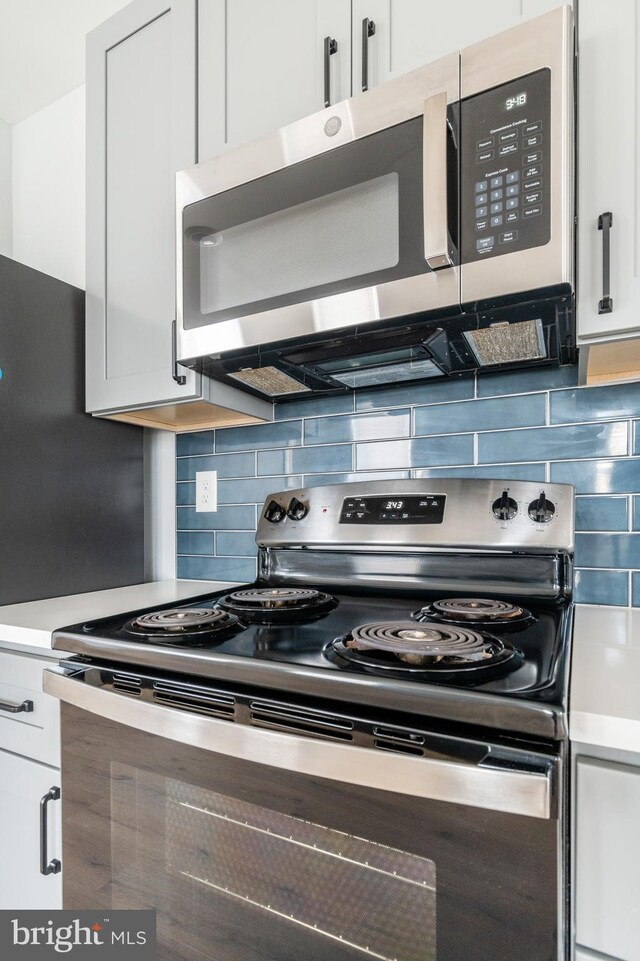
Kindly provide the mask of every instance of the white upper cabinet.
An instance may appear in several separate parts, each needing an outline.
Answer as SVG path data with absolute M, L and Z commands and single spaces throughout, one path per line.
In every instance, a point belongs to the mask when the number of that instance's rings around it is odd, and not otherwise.
M 579 180 L 578 289 L 577 322 L 579 344 L 585 345 L 621 338 L 640 331 L 640 203 L 637 156 L 640 133 L 640 110 L 638 92 L 640 11 L 636 0 L 618 0 L 614 3 L 604 3 L 600 0 L 579 0 Z M 610 312 L 600 312 L 604 293 L 603 262 L 607 230 L 599 230 L 599 218 L 606 213 L 613 214 L 610 235 L 610 295 L 613 303 Z
M 87 36 L 87 203 L 86 410 L 147 426 L 183 430 L 271 419 L 271 405 L 173 364 L 172 324 L 176 315 L 175 173 L 197 162 L 197 0 L 135 0 Z
M 199 396 L 199 378 L 193 372 L 181 370 L 187 381 L 182 387 L 172 379 L 172 322 L 175 316 L 175 171 L 196 162 L 195 1 L 137 0 L 89 34 L 87 60 L 87 243 L 87 410 L 101 412 Z
M 561 5 L 557 0 L 479 0 L 457 0 L 442 4 L 429 0 L 353 0 L 353 94 L 363 90 L 363 29 L 372 34 L 367 40 L 368 86 L 372 87 L 388 79 L 405 73 L 461 48 L 475 43 Z M 374 28 L 362 23 L 366 19 L 373 22 Z
M 351 97 L 351 0 L 200 0 L 198 15 L 199 54 L 199 154 L 203 160 L 265 134 L 324 108 L 326 82 L 331 103 Z

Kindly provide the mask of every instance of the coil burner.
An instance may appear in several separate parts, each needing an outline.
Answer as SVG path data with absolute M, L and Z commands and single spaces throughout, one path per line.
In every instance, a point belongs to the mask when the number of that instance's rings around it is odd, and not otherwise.
M 335 607 L 337 602 L 331 595 L 309 588 L 283 587 L 272 587 L 268 588 L 250 588 L 236 591 L 218 600 L 219 607 L 234 613 L 245 621 L 273 624 L 291 621 L 312 620 L 323 616 Z
M 165 643 L 176 643 L 183 644 L 193 638 L 194 642 L 198 642 L 223 639 L 240 627 L 238 617 L 216 608 L 174 608 L 141 615 L 125 624 L 125 630 L 139 637 L 146 637 L 155 641 L 160 639 Z
M 437 600 L 417 611 L 412 617 L 421 622 L 443 622 L 458 626 L 471 624 L 481 630 L 518 630 L 532 623 L 536 619 L 528 610 L 508 602 L 494 599 L 457 597 Z
M 498 638 L 469 629 L 435 625 L 420 627 L 413 621 L 368 623 L 354 628 L 350 634 L 332 641 L 325 651 L 330 657 L 335 654 L 338 664 L 341 660 L 372 673 L 418 674 L 427 680 L 481 683 L 486 680 L 515 670 L 524 660 L 521 652 L 505 644 Z

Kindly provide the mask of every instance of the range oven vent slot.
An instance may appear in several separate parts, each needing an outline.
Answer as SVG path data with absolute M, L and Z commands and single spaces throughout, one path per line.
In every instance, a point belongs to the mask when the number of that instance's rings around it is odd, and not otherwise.
M 134 696 L 140 696 L 142 692 L 142 683 L 140 678 L 134 675 L 120 674 L 114 674 L 112 682 L 113 690 L 122 693 Z
M 353 722 L 346 718 L 323 712 L 312 711 L 292 705 L 266 701 L 252 701 L 250 705 L 251 711 L 250 718 L 253 725 L 286 732 L 304 734 L 326 739 L 349 741 L 353 740 Z
M 425 739 L 422 734 L 405 730 L 379 726 L 375 726 L 373 731 L 374 735 L 374 747 L 380 750 L 389 751 L 418 756 L 424 756 Z
M 236 702 L 234 697 L 219 691 L 188 687 L 168 682 L 154 681 L 153 686 L 153 701 L 175 709 L 234 720 Z

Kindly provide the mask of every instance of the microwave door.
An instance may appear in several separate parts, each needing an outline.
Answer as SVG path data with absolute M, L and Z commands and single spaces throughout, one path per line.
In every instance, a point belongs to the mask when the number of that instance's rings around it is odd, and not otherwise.
M 573 284 L 573 219 L 574 197 L 573 154 L 574 123 L 573 96 L 573 25 L 571 8 L 565 6 L 461 51 L 461 285 L 463 306 L 497 306 L 503 298 L 539 299 L 548 294 L 569 293 Z M 537 335 L 533 328 L 521 333 L 535 353 L 515 359 L 535 359 Z
M 306 336 L 419 313 L 456 309 L 461 301 L 457 262 L 458 224 L 458 145 L 459 55 L 455 54 L 400 78 L 178 175 L 178 286 L 179 290 L 178 357 L 184 361 Z

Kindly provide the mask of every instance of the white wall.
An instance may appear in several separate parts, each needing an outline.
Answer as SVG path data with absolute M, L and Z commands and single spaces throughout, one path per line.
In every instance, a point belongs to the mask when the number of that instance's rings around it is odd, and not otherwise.
M 12 137 L 10 125 L 0 120 L 0 254 L 6 256 L 12 256 Z
M 13 257 L 20 262 L 81 288 L 85 288 L 85 89 L 82 85 L 37 113 L 12 127 L 13 231 Z

